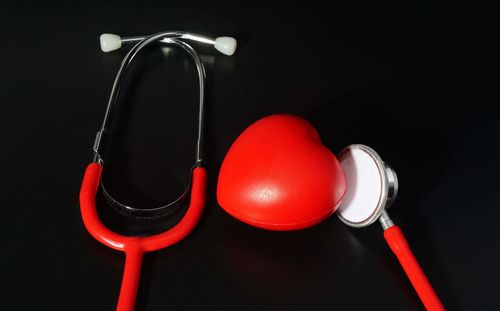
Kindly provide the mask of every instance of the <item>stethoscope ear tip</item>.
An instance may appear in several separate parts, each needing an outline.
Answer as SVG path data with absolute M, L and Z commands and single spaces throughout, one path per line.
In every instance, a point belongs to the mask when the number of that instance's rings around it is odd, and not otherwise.
M 104 52 L 108 52 L 116 50 L 121 48 L 122 41 L 120 36 L 114 34 L 104 33 L 100 35 L 100 46 L 102 51 Z
M 237 42 L 235 38 L 231 37 L 217 37 L 214 44 L 215 49 L 224 54 L 229 56 L 233 55 L 235 51 L 237 46 Z

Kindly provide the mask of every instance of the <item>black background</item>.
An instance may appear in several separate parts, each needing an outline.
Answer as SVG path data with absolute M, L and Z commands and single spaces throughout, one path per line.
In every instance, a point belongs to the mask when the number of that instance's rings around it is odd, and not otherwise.
M 498 310 L 499 271 L 498 178 L 500 170 L 498 83 L 499 62 L 497 10 L 477 4 L 443 4 L 433 1 L 418 1 L 395 4 L 348 2 L 321 4 L 234 2 L 222 3 L 184 1 L 179 3 L 71 2 L 29 4 L 23 1 L 0 1 L 0 90 L 2 146 L 2 310 L 112 310 L 116 303 L 123 266 L 123 255 L 98 244 L 84 229 L 79 212 L 78 193 L 85 166 L 91 161 L 93 138 L 100 125 L 114 76 L 125 51 L 104 54 L 99 50 L 98 37 L 102 32 L 135 35 L 180 29 L 213 36 L 230 35 L 240 40 L 235 56 L 229 57 L 199 47 L 207 69 L 207 167 L 210 175 L 206 211 L 200 225 L 186 240 L 168 249 L 146 255 L 137 306 L 137 310 L 299 310 L 422 309 L 422 305 L 384 241 L 378 224 L 362 229 L 347 228 L 334 216 L 314 228 L 293 232 L 271 232 L 253 228 L 231 218 L 216 204 L 215 193 L 218 171 L 224 155 L 237 135 L 257 119 L 275 113 L 293 113 L 309 119 L 319 131 L 325 145 L 335 152 L 352 143 L 364 143 L 376 149 L 397 170 L 400 180 L 400 196 L 389 212 L 404 231 L 416 255 L 445 305 L 451 310 Z M 108 170 L 103 174 L 112 193 L 127 203 L 149 207 L 172 199 L 180 192 L 193 158 L 197 92 L 193 66 L 187 57 L 176 50 L 153 48 L 141 55 L 126 84 L 117 114 Z M 117 230 L 136 230 L 105 206 L 100 198 L 104 222 Z

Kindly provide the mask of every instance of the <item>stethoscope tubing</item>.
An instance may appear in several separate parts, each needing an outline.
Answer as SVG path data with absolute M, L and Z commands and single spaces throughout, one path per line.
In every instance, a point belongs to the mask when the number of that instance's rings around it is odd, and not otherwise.
M 180 222 L 172 228 L 161 233 L 154 235 L 143 237 L 124 236 L 109 230 L 100 220 L 96 210 L 95 198 L 99 187 L 102 171 L 102 165 L 98 163 L 92 163 L 87 166 L 82 183 L 80 194 L 80 203 L 82 219 L 86 228 L 93 237 L 101 243 L 116 250 L 124 252 L 126 256 L 124 273 L 117 308 L 118 311 L 131 311 L 134 309 L 141 269 L 142 259 L 144 253 L 154 251 L 168 247 L 180 241 L 188 235 L 196 226 L 203 212 L 206 200 L 206 191 L 207 175 L 206 170 L 202 167 L 195 167 L 192 171 L 192 181 L 189 207 Z
M 443 305 L 414 255 L 400 227 L 396 225 L 393 225 L 384 230 L 384 237 L 392 251 L 396 256 L 417 294 L 427 310 L 432 311 L 438 311 L 445 310 Z
M 133 38 L 127 41 L 137 42 L 126 55 L 122 61 L 114 82 L 101 128 L 97 133 L 93 146 L 94 158 L 93 163 L 89 164 L 85 172 L 80 193 L 80 204 L 83 221 L 86 228 L 93 237 L 101 243 L 116 250 L 124 252 L 126 256 L 124 272 L 117 307 L 118 311 L 129 311 L 134 310 L 141 270 L 143 253 L 159 250 L 175 244 L 187 236 L 196 226 L 202 214 L 206 199 L 206 187 L 207 173 L 202 166 L 204 162 L 203 153 L 204 119 L 205 70 L 201 60 L 195 50 L 180 39 L 187 39 L 212 44 L 216 41 L 204 37 L 182 32 L 161 32 L 147 37 Z M 161 233 L 149 236 L 125 236 L 112 231 L 101 222 L 97 213 L 95 200 L 99 185 L 103 183 L 101 179 L 104 160 L 101 153 L 103 149 L 103 137 L 108 134 L 113 114 L 118 101 L 119 95 L 127 70 L 135 57 L 143 48 L 158 41 L 178 47 L 188 53 L 196 66 L 199 86 L 198 133 L 196 151 L 196 161 L 191 172 L 191 181 L 189 198 L 190 202 L 186 212 L 182 219 L 173 227 Z M 122 204 L 107 194 L 107 198 L 122 207 Z M 233 42 L 233 53 L 235 46 Z

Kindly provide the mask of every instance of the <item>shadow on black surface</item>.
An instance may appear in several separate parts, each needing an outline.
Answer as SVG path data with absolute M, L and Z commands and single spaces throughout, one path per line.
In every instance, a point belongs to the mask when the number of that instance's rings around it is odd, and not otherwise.
M 222 268 L 229 282 L 236 282 L 243 280 L 242 287 L 254 294 L 259 293 L 264 296 L 271 295 L 268 299 L 287 300 L 287 297 L 312 297 L 321 285 L 317 278 L 324 275 L 325 271 L 320 271 L 326 254 L 335 253 L 341 249 L 340 235 L 338 233 L 339 227 L 320 225 L 303 230 L 282 232 L 265 230 L 249 226 L 229 217 L 225 214 L 222 221 L 226 224 L 219 229 L 221 247 L 217 254 L 217 265 Z M 326 256 L 335 259 L 329 263 L 331 267 L 340 266 L 344 256 L 333 256 Z M 337 282 L 328 286 L 338 286 L 342 282 Z M 228 234 L 230 232 L 238 232 L 237 236 Z

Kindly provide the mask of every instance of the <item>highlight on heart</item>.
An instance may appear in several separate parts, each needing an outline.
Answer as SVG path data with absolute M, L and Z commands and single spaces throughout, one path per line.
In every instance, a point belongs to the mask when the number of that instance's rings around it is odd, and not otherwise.
M 335 155 L 322 144 L 320 137 L 315 128 L 306 120 L 297 116 L 285 114 L 278 114 L 265 117 L 254 123 L 241 133 L 231 146 L 224 159 L 220 170 L 217 187 L 217 200 L 221 207 L 229 214 L 241 221 L 260 228 L 274 230 L 295 230 L 310 227 L 319 223 L 333 214 L 338 207 L 346 190 L 345 176 Z

